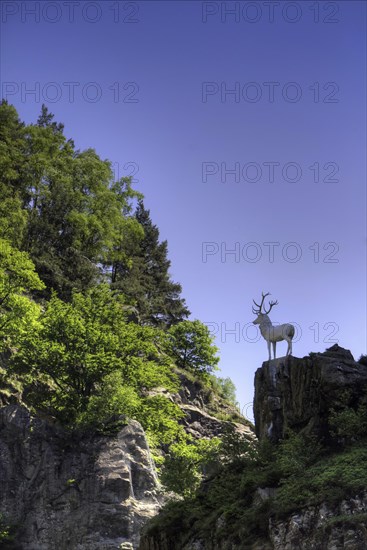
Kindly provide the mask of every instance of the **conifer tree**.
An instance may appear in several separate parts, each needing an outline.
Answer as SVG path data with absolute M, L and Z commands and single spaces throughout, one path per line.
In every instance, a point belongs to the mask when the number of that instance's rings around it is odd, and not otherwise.
M 0 237 L 6 239 L 14 245 L 19 246 L 22 241 L 27 219 L 27 213 L 23 208 L 25 195 L 24 176 L 24 153 L 26 146 L 24 124 L 20 122 L 16 109 L 4 100 L 0 103 Z
M 189 315 L 185 302 L 180 296 L 182 289 L 181 285 L 172 281 L 169 273 L 170 261 L 167 257 L 168 250 L 167 241 L 159 242 L 159 231 L 150 218 L 150 211 L 144 208 L 143 200 L 139 200 L 135 216 L 144 231 L 144 236 L 139 243 L 133 243 L 133 249 L 127 251 L 127 256 L 131 258 L 131 262 L 119 262 L 115 268 L 115 275 L 112 286 L 121 290 L 131 303 L 135 305 L 139 314 L 139 318 L 142 323 L 165 327 L 169 327 L 181 321 Z
M 127 240 L 135 231 L 140 232 L 140 226 L 129 212 L 130 199 L 142 196 L 131 189 L 131 180 L 126 177 L 114 182 L 111 164 L 108 160 L 102 160 L 93 149 L 77 151 L 72 140 L 67 140 L 63 132 L 63 124 L 54 122 L 54 116 L 44 104 L 36 125 L 25 125 L 20 122 L 15 108 L 2 101 L 0 110 L 0 236 L 28 253 L 47 288 L 40 293 L 47 298 L 53 288 L 62 299 L 70 300 L 73 289 L 86 290 L 103 279 L 105 270 L 113 261 L 126 259 L 121 234 Z

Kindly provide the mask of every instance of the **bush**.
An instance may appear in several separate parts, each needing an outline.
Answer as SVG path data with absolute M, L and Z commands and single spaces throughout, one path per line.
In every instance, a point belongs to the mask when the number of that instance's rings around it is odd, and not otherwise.
M 179 368 L 191 370 L 196 374 L 207 378 L 209 373 L 217 369 L 219 358 L 217 355 L 218 349 L 213 343 L 213 338 L 210 334 L 208 327 L 196 319 L 195 321 L 183 321 L 171 327 L 168 332 L 169 342 L 169 352 L 175 360 Z
M 237 405 L 236 391 L 236 387 L 232 380 L 229 377 L 223 378 L 212 375 L 210 378 L 210 383 L 212 387 L 221 397 L 229 402 L 235 406 Z
M 217 437 L 210 440 L 199 440 L 192 442 L 185 442 L 175 443 L 170 446 L 168 455 L 165 461 L 162 473 L 161 480 L 167 489 L 175 492 L 180 495 L 187 497 L 191 497 L 198 488 L 203 478 L 203 469 L 209 463 L 217 459 L 220 441 Z
M 239 547 L 244 539 L 249 546 L 256 541 L 259 545 L 259 539 L 266 541 L 269 517 L 281 519 L 306 506 L 319 504 L 323 502 L 332 505 L 365 489 L 367 474 L 367 450 L 365 442 L 337 453 L 325 454 L 317 440 L 310 436 L 290 432 L 285 440 L 278 445 L 271 444 L 268 440 L 250 443 L 229 427 L 219 448 L 220 457 L 226 456 L 226 462 L 210 481 L 201 484 L 194 494 L 185 494 L 182 502 L 174 503 L 160 513 L 154 520 L 152 531 L 167 534 L 169 540 L 175 540 L 177 548 L 181 548 L 188 539 L 187 532 L 194 533 L 195 540 L 210 541 L 210 545 L 226 539 L 226 544 Z M 255 506 L 254 498 L 259 487 L 277 488 L 275 494 L 262 502 L 257 499 Z M 221 527 L 218 528 L 217 518 L 222 518 Z M 184 528 L 177 531 L 179 525 Z
M 319 458 L 323 451 L 322 445 L 318 440 L 316 436 L 299 433 L 295 433 L 289 430 L 286 434 L 285 439 L 280 442 L 277 448 L 277 462 L 283 475 L 287 477 L 290 476 L 297 476 L 301 474 L 312 464 Z
M 333 409 L 329 416 L 329 423 L 332 435 L 342 438 L 346 443 L 350 443 L 351 441 L 359 439 L 367 434 L 367 409 L 365 405 L 361 405 L 355 410 L 352 408 L 346 408 L 343 410 L 338 412 Z
M 277 491 L 275 502 L 277 514 L 283 516 L 306 505 L 317 504 L 324 502 L 331 504 L 338 502 L 360 491 L 365 489 L 367 474 L 367 450 L 362 441 L 361 444 L 347 449 L 341 452 L 323 456 L 316 462 L 303 471 L 301 475 L 283 478 L 281 487 Z

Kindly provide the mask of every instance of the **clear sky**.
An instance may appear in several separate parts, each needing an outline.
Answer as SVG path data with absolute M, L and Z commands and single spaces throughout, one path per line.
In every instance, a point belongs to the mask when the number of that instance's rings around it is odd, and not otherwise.
M 104 158 L 111 159 L 119 176 L 132 173 L 163 239 L 168 239 L 172 279 L 181 283 L 192 316 L 208 324 L 221 351 L 221 375 L 233 378 L 243 411 L 251 418 L 254 372 L 267 357 L 266 345 L 253 325 L 252 301 L 268 290 L 279 303 L 270 314 L 273 323 L 294 322 L 297 328 L 293 354 L 299 357 L 325 349 L 337 341 L 357 358 L 366 350 L 366 3 L 362 1 L 232 2 L 168 1 L 1 1 L 1 66 L 2 96 L 15 106 L 23 120 L 34 123 L 45 102 L 80 150 L 91 146 Z M 278 346 L 278 356 L 285 355 L 286 345 L 283 341 Z

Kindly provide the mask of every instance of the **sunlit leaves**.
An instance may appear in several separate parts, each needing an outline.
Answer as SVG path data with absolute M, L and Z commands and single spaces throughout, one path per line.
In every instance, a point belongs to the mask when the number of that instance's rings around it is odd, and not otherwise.
M 27 254 L 16 249 L 7 241 L 0 238 L 0 350 L 5 346 L 13 346 L 18 344 L 18 340 L 24 332 L 32 329 L 32 326 L 36 324 L 40 311 L 40 307 L 30 299 L 28 294 L 31 290 L 42 289 L 44 285 L 40 280 L 36 272 L 33 264 Z
M 195 321 L 183 321 L 171 327 L 168 332 L 170 339 L 170 350 L 172 355 L 176 360 L 178 366 L 182 368 L 191 370 L 198 374 L 204 375 L 211 372 L 216 369 L 220 358 L 217 355 L 218 349 L 213 343 L 213 338 L 210 334 L 208 327 L 196 319 Z

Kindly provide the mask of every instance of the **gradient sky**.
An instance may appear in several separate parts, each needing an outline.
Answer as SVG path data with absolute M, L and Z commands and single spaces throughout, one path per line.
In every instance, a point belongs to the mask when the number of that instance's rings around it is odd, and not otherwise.
M 336 343 L 351 350 L 357 360 L 366 350 L 366 5 L 364 1 L 312 2 L 212 2 L 186 1 L 22 2 L 2 0 L 1 65 L 2 93 L 27 123 L 34 122 L 45 102 L 80 150 L 91 146 L 104 158 L 111 159 L 119 176 L 134 173 L 135 187 L 145 194 L 145 203 L 163 238 L 168 240 L 172 279 L 180 282 L 192 316 L 208 324 L 221 351 L 220 375 L 232 377 L 244 413 L 251 418 L 254 372 L 267 357 L 267 346 L 253 326 L 252 301 L 268 290 L 279 303 L 271 313 L 272 322 L 295 322 L 297 330 L 292 354 L 299 357 L 323 350 Z M 278 356 L 285 355 L 286 343 L 278 343 Z

